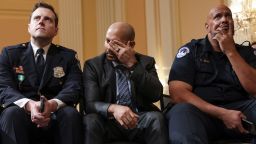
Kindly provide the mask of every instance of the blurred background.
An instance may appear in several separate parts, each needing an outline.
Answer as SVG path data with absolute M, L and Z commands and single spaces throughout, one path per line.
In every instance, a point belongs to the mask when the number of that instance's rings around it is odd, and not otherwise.
M 82 67 L 84 61 L 97 55 L 104 52 L 104 42 L 106 30 L 111 23 L 118 21 L 124 21 L 129 23 L 134 26 L 136 33 L 136 44 L 135 48 L 137 52 L 152 56 L 156 59 L 156 65 L 159 77 L 165 88 L 163 93 L 168 94 L 167 81 L 170 68 L 176 53 L 177 49 L 192 39 L 204 38 L 206 34 L 204 26 L 206 18 L 210 9 L 219 4 L 227 4 L 232 10 L 236 25 L 235 27 L 236 31 L 235 40 L 238 44 L 246 40 L 255 41 L 255 26 L 256 16 L 255 12 L 256 4 L 255 0 L 43 0 L 54 6 L 59 16 L 59 29 L 58 36 L 54 38 L 54 43 L 77 50 Z M 0 51 L 4 46 L 12 45 L 29 41 L 29 36 L 27 29 L 32 7 L 37 0 L 2 0 L 0 7 Z

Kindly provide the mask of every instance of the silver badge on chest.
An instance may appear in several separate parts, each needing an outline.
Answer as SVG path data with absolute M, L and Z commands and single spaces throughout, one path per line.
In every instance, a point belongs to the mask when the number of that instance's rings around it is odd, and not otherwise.
M 60 78 L 66 75 L 65 74 L 63 67 L 58 66 L 54 68 L 53 67 L 54 74 L 53 74 L 55 78 Z

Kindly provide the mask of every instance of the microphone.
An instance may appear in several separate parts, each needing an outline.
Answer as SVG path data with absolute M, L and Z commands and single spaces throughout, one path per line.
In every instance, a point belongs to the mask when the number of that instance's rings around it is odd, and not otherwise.
M 41 113 L 44 112 L 45 103 L 45 99 L 44 96 L 40 96 L 40 105 L 39 110 Z

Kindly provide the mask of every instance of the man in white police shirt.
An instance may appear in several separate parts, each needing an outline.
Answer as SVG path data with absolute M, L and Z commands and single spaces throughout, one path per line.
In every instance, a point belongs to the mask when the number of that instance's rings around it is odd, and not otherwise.
M 74 106 L 77 102 L 81 93 L 82 75 L 78 60 L 76 58 L 76 51 L 52 44 L 52 40 L 56 36 L 58 29 L 58 17 L 51 5 L 41 2 L 35 4 L 30 19 L 28 30 L 31 36 L 30 42 L 4 48 L 0 57 L 0 105 L 4 107 L 0 115 L 1 144 L 34 144 L 40 141 L 43 142 L 59 144 L 81 144 L 82 140 L 81 116 Z M 43 107 L 40 107 L 40 98 L 45 101 Z
M 169 127 L 169 143 L 176 144 L 206 144 L 211 140 L 216 140 L 222 138 L 238 138 L 249 136 L 249 132 L 242 124 L 243 118 L 256 124 L 256 101 L 250 96 L 256 96 L 256 58 L 254 50 L 250 47 L 247 47 L 235 44 L 233 39 L 234 31 L 234 24 L 231 11 L 226 5 L 220 5 L 211 9 L 207 18 L 205 25 L 206 30 L 208 34 L 204 39 L 194 40 L 179 49 L 172 66 L 169 77 L 169 88 L 170 96 L 176 105 L 171 110 L 166 113 Z

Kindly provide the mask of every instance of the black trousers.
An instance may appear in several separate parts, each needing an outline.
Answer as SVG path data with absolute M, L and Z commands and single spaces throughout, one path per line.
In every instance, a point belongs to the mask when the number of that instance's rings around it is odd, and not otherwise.
M 252 135 L 246 134 L 242 134 L 237 131 L 226 128 L 226 127 L 222 121 L 218 119 L 204 113 L 194 106 L 190 104 L 186 103 L 182 103 L 180 104 L 176 104 L 171 110 L 166 113 L 166 117 L 168 121 L 169 135 L 169 144 L 207 144 L 211 141 L 216 140 L 228 138 L 227 139 L 233 138 L 234 139 L 241 139 L 247 137 L 253 137 Z M 247 118 L 247 119 L 251 121 L 256 122 L 256 100 L 247 100 L 219 106 L 229 109 L 241 111 Z
M 83 139 L 82 138 L 83 134 L 82 133 L 82 119 L 80 114 L 75 108 L 67 106 L 60 109 L 54 113 L 55 117 L 54 120 L 51 120 L 50 125 L 45 128 L 37 128 L 35 124 L 31 122 L 30 116 L 22 109 L 17 106 L 12 106 L 3 110 L 0 116 L 0 130 L 1 134 L 0 143 L 3 144 L 35 144 L 39 142 L 45 142 L 48 144 L 81 144 Z
M 106 119 L 101 116 L 97 114 L 89 114 L 84 117 L 84 125 L 85 137 L 84 144 L 103 144 L 107 142 L 122 141 L 135 142 L 149 144 L 167 144 L 167 136 L 168 136 L 167 132 L 167 128 L 165 124 L 165 120 L 163 116 L 160 112 L 146 112 L 139 115 L 139 121 L 137 127 L 133 129 L 126 129 L 121 126 L 118 122 L 113 119 Z

